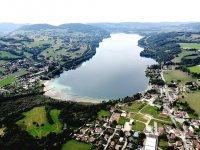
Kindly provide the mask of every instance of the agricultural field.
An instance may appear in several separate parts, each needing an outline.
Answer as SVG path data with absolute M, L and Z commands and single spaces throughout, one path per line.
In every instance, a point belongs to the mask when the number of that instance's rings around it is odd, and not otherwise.
M 188 102 L 189 106 L 196 111 L 197 114 L 200 115 L 200 108 L 199 110 L 200 106 L 200 91 L 190 91 L 190 92 L 184 95 L 184 98 L 180 98 L 181 101 L 184 101 Z
M 200 44 L 196 43 L 179 43 L 182 48 L 185 49 L 195 49 L 200 50 Z
M 187 68 L 191 71 L 189 72 L 196 73 L 200 73 L 200 65 L 195 66 L 189 67 Z
M 167 122 L 170 123 L 171 123 L 171 120 L 168 116 L 167 118 L 163 117 L 160 116 L 160 111 L 156 108 L 152 106 L 148 105 L 143 109 L 142 109 L 141 113 L 148 114 L 152 116 L 156 119 L 162 120 Z
M 146 104 L 143 104 L 145 103 L 134 101 L 136 102 L 134 102 L 129 106 L 130 105 L 126 105 L 120 108 L 122 109 L 129 112 L 137 112 L 143 108 Z
M 178 57 L 175 57 L 172 61 L 172 62 L 177 63 L 181 62 L 181 59 L 186 56 L 194 54 L 198 54 L 198 52 L 194 51 L 193 51 L 182 49 L 182 51 L 179 55 L 178 53 Z
M 60 114 L 60 110 L 54 109 L 50 111 L 50 115 L 54 123 L 52 124 L 50 124 L 47 118 L 47 116 L 46 111 L 44 106 L 40 106 L 42 107 L 36 107 L 29 111 L 22 114 L 26 117 L 16 122 L 17 125 L 28 132 L 31 135 L 36 138 L 41 138 L 47 136 L 50 132 L 61 133 L 62 131 L 62 125 L 58 118 L 59 114 Z
M 111 112 L 104 110 L 102 110 L 98 112 L 98 119 L 101 120 L 102 120 L 102 117 L 110 117 L 111 116 Z
M 0 87 L 2 87 L 12 83 L 16 81 L 16 80 L 15 76 L 11 75 L 9 76 L 4 78 L 0 80 Z
M 17 56 L 5 51 L 0 51 L 0 57 L 3 58 L 19 58 L 19 56 Z
M 175 81 L 180 80 L 181 82 L 179 83 L 184 84 L 189 81 L 195 81 L 196 79 L 184 72 L 180 70 L 168 70 L 170 71 L 165 71 L 164 73 L 164 77 L 166 81 L 168 84 L 172 82 L 170 81 Z
M 146 125 L 145 124 L 138 121 L 134 121 L 134 123 L 132 129 L 135 131 L 143 131 L 145 129 Z
M 62 150 L 90 150 L 92 146 L 91 144 L 83 143 L 84 142 L 80 142 L 73 140 L 69 140 L 71 141 L 65 142 L 67 143 L 63 145 Z

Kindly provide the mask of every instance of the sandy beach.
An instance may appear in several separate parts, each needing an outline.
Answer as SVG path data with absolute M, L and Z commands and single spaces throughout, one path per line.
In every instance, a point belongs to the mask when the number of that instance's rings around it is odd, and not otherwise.
M 55 87 L 50 84 L 51 80 L 47 80 L 49 81 L 44 82 L 44 87 L 45 85 L 44 89 L 45 93 L 43 94 L 45 95 L 52 98 L 65 101 L 83 102 L 95 103 L 99 103 L 103 101 L 104 100 L 106 99 L 95 99 L 87 97 L 82 97 L 74 95 L 69 94 L 71 93 L 66 93 L 65 89 L 63 88 L 64 89 L 56 87 Z

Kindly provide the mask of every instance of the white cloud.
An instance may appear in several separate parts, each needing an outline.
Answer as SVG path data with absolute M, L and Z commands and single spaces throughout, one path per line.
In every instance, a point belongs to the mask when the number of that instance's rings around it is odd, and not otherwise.
M 133 21 L 142 22 L 150 22 L 173 21 L 200 21 L 200 16 L 199 18 L 200 10 L 198 7 L 200 6 L 200 0 L 0 0 L 0 22 L 5 22 L 28 23 L 44 23 L 57 24 L 73 22 L 84 22 L 82 23 L 91 22 L 135 22 Z

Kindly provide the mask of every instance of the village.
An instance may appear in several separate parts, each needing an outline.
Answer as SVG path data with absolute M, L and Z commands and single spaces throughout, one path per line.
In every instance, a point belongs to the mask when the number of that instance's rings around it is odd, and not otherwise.
M 114 106 L 111 110 L 101 110 L 98 115 L 98 118 L 93 122 L 86 124 L 74 132 L 73 137 L 75 140 L 88 143 L 92 143 L 94 149 L 98 149 L 111 150 L 111 149 L 122 150 L 139 149 L 146 150 L 167 149 L 192 150 L 200 150 L 200 120 L 186 103 L 178 101 L 178 95 L 185 90 L 192 87 L 188 84 L 186 87 L 176 88 L 170 88 L 166 85 L 160 86 L 156 84 L 151 84 L 150 88 L 146 91 L 142 93 L 142 98 L 133 102 L 123 103 L 119 103 Z M 148 69 L 147 72 L 164 80 L 163 75 L 163 70 L 157 69 Z M 193 85 L 196 86 L 195 82 Z

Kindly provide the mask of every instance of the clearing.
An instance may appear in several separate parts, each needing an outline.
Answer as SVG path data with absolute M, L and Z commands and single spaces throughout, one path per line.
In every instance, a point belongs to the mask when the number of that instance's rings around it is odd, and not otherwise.
M 129 105 L 122 106 L 121 109 L 122 109 L 128 112 L 137 112 L 143 108 L 146 104 L 145 104 L 141 102 L 136 101 L 134 102 L 129 106 Z
M 58 117 L 60 113 L 60 110 L 54 109 L 53 108 L 50 112 L 50 115 L 54 123 L 52 124 L 49 123 L 47 117 L 46 111 L 44 106 L 40 106 L 42 107 L 36 107 L 27 112 L 23 113 L 24 116 L 26 116 L 22 119 L 18 121 L 17 120 L 17 125 L 19 125 L 22 129 L 26 130 L 29 134 L 37 138 L 40 138 L 46 136 L 51 132 L 60 133 L 62 132 L 62 125 L 59 120 Z
M 71 140 L 67 142 L 62 146 L 62 150 L 90 150 L 92 146 L 91 144 L 83 143 L 84 142 L 80 142 L 73 140 Z
M 190 72 L 196 73 L 200 73 L 200 65 L 196 65 L 196 66 L 189 67 L 187 68 L 191 71 Z
M 195 49 L 200 50 L 200 44 L 196 43 L 179 43 L 182 48 L 185 49 Z
M 111 115 L 111 112 L 104 110 L 102 110 L 98 112 L 98 119 L 101 120 L 102 120 L 103 117 L 108 117 L 108 119 Z

